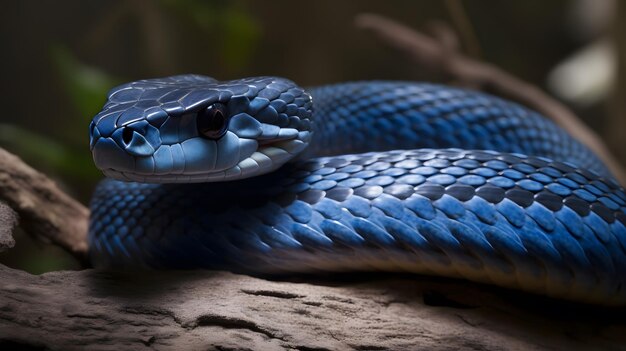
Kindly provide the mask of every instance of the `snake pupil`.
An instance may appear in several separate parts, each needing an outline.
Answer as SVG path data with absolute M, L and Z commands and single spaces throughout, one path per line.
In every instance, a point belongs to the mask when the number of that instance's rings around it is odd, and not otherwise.
M 216 103 L 202 110 L 198 113 L 196 121 L 198 132 L 200 135 L 211 139 L 219 139 L 226 133 L 227 127 L 227 119 L 224 104 Z
M 130 128 L 126 127 L 123 129 L 122 136 L 123 141 L 127 146 L 131 142 L 133 134 L 133 130 Z

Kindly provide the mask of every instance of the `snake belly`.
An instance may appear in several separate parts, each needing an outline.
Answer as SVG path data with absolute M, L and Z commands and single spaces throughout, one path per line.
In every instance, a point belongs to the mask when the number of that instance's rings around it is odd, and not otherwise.
M 515 104 L 481 93 L 437 85 L 405 82 L 356 82 L 309 89 L 314 108 L 311 140 L 297 161 L 292 161 L 274 171 L 232 181 L 188 183 L 179 181 L 194 174 L 177 176 L 176 183 L 137 183 L 108 179 L 101 182 L 93 195 L 89 239 L 92 262 L 99 267 L 199 268 L 222 269 L 251 274 L 333 271 L 403 271 L 467 279 L 572 300 L 604 304 L 626 305 L 626 195 L 594 154 L 544 117 Z M 154 108 L 149 84 L 143 84 L 143 92 L 109 105 L 118 121 L 131 110 L 144 112 Z M 299 93 L 291 91 L 274 107 L 288 109 Z M 160 84 L 161 104 L 167 104 L 169 91 Z M 247 103 L 254 106 L 257 98 L 247 91 Z M 92 145 L 105 136 L 101 129 Z M 115 128 L 111 128 L 110 139 L 115 140 Z M 182 101 L 175 93 L 170 99 Z M 171 129 L 160 127 L 161 134 Z M 289 119 L 279 123 L 292 125 Z M 109 140 L 104 146 L 114 148 Z

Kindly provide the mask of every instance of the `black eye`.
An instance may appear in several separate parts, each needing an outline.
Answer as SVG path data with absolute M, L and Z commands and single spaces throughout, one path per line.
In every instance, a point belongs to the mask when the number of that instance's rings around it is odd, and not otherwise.
M 131 128 L 125 127 L 124 128 L 122 134 L 123 141 L 126 145 L 130 144 L 131 141 L 133 136 L 133 131 Z
M 202 136 L 211 139 L 219 139 L 226 133 L 228 126 L 228 119 L 226 115 L 226 106 L 220 103 L 216 103 L 198 112 L 196 121 L 198 133 Z

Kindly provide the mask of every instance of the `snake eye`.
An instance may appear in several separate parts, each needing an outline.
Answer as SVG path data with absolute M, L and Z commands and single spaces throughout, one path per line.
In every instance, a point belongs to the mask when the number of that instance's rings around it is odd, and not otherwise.
M 133 131 L 131 128 L 125 127 L 123 129 L 122 136 L 124 144 L 128 145 L 131 141 L 133 136 Z
M 216 103 L 198 112 L 196 120 L 197 128 L 198 132 L 200 135 L 210 139 L 219 139 L 226 133 L 228 125 L 228 119 L 226 115 L 226 106 L 220 103 Z

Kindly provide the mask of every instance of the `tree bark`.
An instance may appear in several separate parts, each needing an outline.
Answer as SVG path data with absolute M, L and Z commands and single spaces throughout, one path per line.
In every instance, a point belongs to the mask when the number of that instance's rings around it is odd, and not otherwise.
M 87 234 L 89 210 L 77 201 L 66 194 L 50 179 L 26 164 L 16 156 L 0 148 L 0 201 L 4 201 L 10 207 L 20 216 L 23 229 L 35 237 L 52 243 L 61 247 L 78 259 L 83 265 L 87 265 Z
M 0 253 L 7 250 L 11 248 L 15 245 L 15 241 L 12 236 L 12 230 L 16 227 L 18 220 L 17 215 L 9 206 L 2 202 L 0 202 Z
M 121 273 L 110 273 L 93 270 L 48 273 L 38 276 L 0 266 L 0 276 L 3 282 L 0 292 L 0 349 L 7 350 L 6 346 L 21 347 L 27 350 L 43 349 L 64 350 L 84 349 L 103 350 L 138 349 L 173 350 L 227 350 L 242 349 L 265 350 L 391 350 L 425 349 L 430 350 L 555 350 L 620 349 L 626 345 L 626 327 L 623 310 L 594 309 L 468 283 L 413 276 L 344 277 L 334 281 L 306 280 L 310 283 L 278 282 L 221 272 L 200 271 Z

